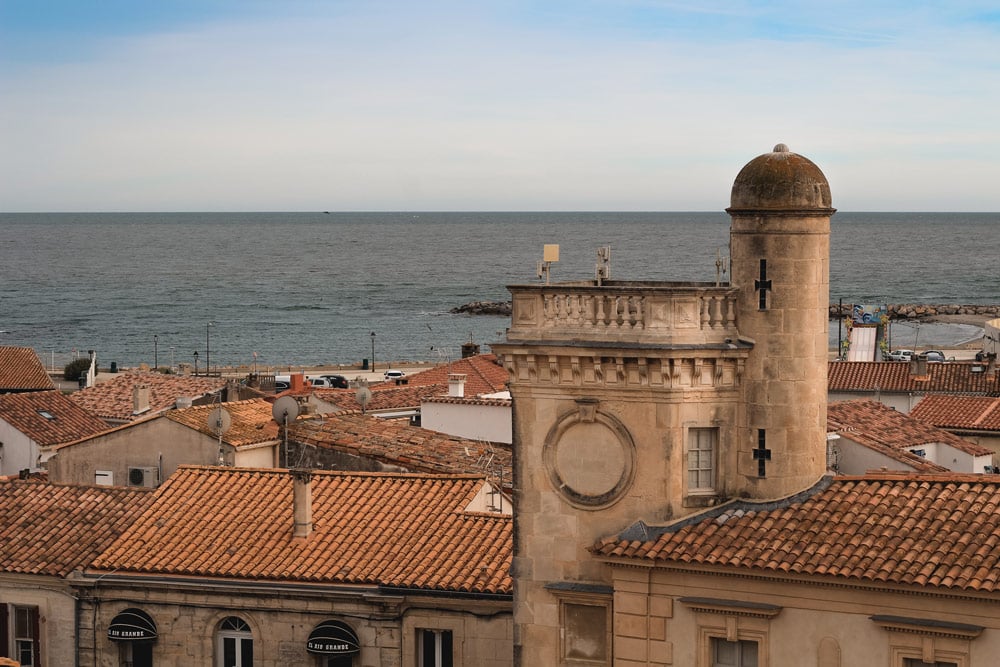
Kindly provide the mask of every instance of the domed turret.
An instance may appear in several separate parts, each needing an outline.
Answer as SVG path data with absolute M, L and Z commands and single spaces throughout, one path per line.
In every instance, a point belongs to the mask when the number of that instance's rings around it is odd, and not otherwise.
M 730 213 L 749 211 L 794 211 L 830 209 L 832 200 L 828 181 L 820 169 L 810 160 L 789 150 L 787 145 L 779 143 L 772 152 L 761 155 L 747 163 L 737 176 L 732 187 Z

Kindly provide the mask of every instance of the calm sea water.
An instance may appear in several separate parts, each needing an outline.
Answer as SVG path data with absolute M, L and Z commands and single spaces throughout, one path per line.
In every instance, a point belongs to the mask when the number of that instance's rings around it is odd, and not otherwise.
M 46 361 L 61 366 L 75 351 L 96 350 L 102 366 L 139 364 L 192 362 L 195 350 L 204 364 L 207 336 L 213 364 L 252 364 L 255 351 L 259 367 L 352 363 L 371 357 L 374 331 L 375 360 L 446 360 L 458 357 L 461 344 L 470 340 L 486 345 L 501 338 L 509 318 L 451 315 L 450 308 L 475 300 L 507 300 L 506 284 L 536 282 L 535 267 L 545 243 L 559 243 L 562 253 L 552 272 L 553 281 L 593 277 L 597 247 L 611 244 L 614 279 L 715 280 L 716 250 L 727 251 L 729 218 L 723 213 L 428 213 L 228 213 L 0 214 L 0 345 L 33 346 Z M 832 219 L 831 299 L 858 302 L 997 303 L 1000 297 L 1000 214 L 910 213 L 841 213 Z M 974 328 L 922 326 L 920 343 L 945 346 L 975 334 Z M 899 328 L 893 344 L 905 345 L 904 328 Z

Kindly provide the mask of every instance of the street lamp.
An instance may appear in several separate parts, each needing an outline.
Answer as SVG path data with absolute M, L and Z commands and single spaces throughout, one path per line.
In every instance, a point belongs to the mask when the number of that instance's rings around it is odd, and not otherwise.
M 370 335 L 371 337 L 371 359 L 372 357 L 371 369 L 374 373 L 375 369 L 375 340 L 376 334 L 373 330 Z
M 154 346 L 154 370 L 158 369 L 158 335 L 154 334 L 153 338 Z
M 214 323 L 210 321 L 206 326 L 206 375 L 211 375 L 210 354 L 210 329 Z
M 198 374 L 198 361 L 199 355 L 198 351 L 194 351 L 193 355 L 194 361 L 194 366 L 195 376 L 199 375 Z

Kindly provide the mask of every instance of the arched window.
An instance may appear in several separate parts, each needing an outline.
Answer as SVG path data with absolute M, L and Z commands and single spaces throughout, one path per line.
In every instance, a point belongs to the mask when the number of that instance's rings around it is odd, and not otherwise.
M 242 619 L 232 615 L 221 622 L 218 629 L 216 649 L 220 667 L 251 667 L 253 663 L 253 638 L 250 626 Z

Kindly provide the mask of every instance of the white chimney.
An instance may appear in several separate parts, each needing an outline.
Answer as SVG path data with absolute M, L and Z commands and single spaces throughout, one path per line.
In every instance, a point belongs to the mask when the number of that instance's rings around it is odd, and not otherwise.
M 293 480 L 293 518 L 294 522 L 293 533 L 293 538 L 305 538 L 309 536 L 312 530 L 311 507 L 311 473 L 309 469 L 296 468 L 290 470 Z
M 150 410 L 150 391 L 148 385 L 138 384 L 133 387 L 133 415 L 137 415 L 146 412 Z
M 449 374 L 448 382 L 449 384 L 449 392 L 447 396 L 457 398 L 464 398 L 464 390 L 466 378 L 466 374 Z

